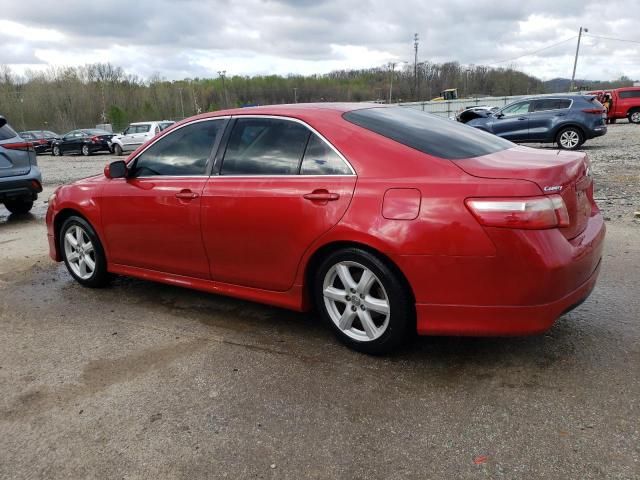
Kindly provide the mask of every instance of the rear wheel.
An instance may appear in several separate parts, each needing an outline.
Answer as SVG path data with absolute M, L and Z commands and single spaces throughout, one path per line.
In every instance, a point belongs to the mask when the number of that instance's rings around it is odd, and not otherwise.
M 115 144 L 114 147 L 114 154 L 118 156 L 122 156 L 123 155 L 123 151 L 121 146 L 119 144 Z
M 407 337 L 414 325 L 414 312 L 412 298 L 399 275 L 378 257 L 364 250 L 356 248 L 349 248 L 332 253 L 322 263 L 315 274 L 314 293 L 316 306 L 339 340 L 351 348 L 369 354 L 381 354 L 389 352 L 398 347 Z
M 559 132 L 557 136 L 557 140 L 558 146 L 562 149 L 572 150 L 576 149 L 583 144 L 585 140 L 583 134 L 581 130 L 575 127 L 568 127 L 563 129 Z
M 628 118 L 631 123 L 640 124 L 640 110 L 635 110 L 630 112 Z
M 69 272 L 81 285 L 94 288 L 106 285 L 109 279 L 104 251 L 99 239 L 90 224 L 82 218 L 77 216 L 70 216 L 63 224 L 59 236 L 59 243 L 64 261 Z
M 33 200 L 17 199 L 13 200 L 7 200 L 4 202 L 5 206 L 11 213 L 16 214 L 26 214 L 32 209 L 33 205 Z
M 83 156 L 87 156 L 91 155 L 91 153 L 90 149 L 88 145 L 83 145 L 81 151 L 81 152 Z

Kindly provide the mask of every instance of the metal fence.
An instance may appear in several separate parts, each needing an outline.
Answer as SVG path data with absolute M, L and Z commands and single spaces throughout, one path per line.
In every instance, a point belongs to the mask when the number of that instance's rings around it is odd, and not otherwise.
M 467 108 L 475 106 L 503 107 L 518 100 L 531 97 L 534 95 L 521 95 L 519 96 L 483 97 L 461 99 L 446 101 L 432 101 L 399 103 L 398 105 L 404 107 L 417 109 L 440 116 L 448 118 L 454 118 L 456 113 Z M 541 96 L 549 96 L 560 95 L 558 93 L 554 94 L 537 94 L 536 97 Z

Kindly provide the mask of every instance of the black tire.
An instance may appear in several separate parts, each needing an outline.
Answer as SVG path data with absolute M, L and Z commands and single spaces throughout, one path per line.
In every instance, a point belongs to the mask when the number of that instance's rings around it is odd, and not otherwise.
M 415 333 L 415 309 L 412 297 L 401 275 L 379 257 L 365 250 L 357 248 L 347 248 L 329 254 L 318 267 L 313 278 L 313 296 L 317 310 L 327 323 L 340 341 L 352 349 L 368 354 L 377 355 L 388 353 L 396 349 L 408 339 L 409 335 Z M 359 340 L 354 338 L 340 328 L 333 320 L 323 293 L 327 279 L 332 278 L 332 273 L 337 265 L 345 265 L 341 262 L 355 264 L 356 273 L 359 266 L 363 266 L 375 275 L 380 296 L 385 296 L 389 309 L 388 319 L 385 328 L 379 337 L 369 340 Z M 344 304 L 343 314 L 350 308 L 358 318 L 352 321 L 356 330 L 359 324 L 363 334 L 366 329 L 360 319 L 360 312 L 357 305 L 365 311 L 364 295 L 354 293 L 352 303 L 357 300 L 357 304 L 339 301 Z M 372 310 L 369 314 L 371 319 L 375 313 L 378 322 L 384 322 L 380 318 L 387 318 L 384 314 L 379 314 Z M 386 324 L 374 325 L 381 330 Z M 360 284 L 356 277 L 351 277 L 356 281 Z M 326 300 L 331 306 L 331 299 Z M 350 296 L 345 296 L 348 301 Z
M 121 146 L 119 144 L 115 144 L 114 147 L 114 154 L 117 156 L 121 156 L 123 155 L 123 151 Z
M 7 209 L 13 214 L 26 214 L 32 209 L 33 205 L 33 200 L 16 199 L 14 200 L 5 200 L 4 204 Z
M 60 230 L 58 239 L 62 257 L 69 272 L 74 279 L 83 286 L 91 288 L 97 288 L 102 287 L 108 284 L 110 279 L 110 275 L 107 271 L 107 266 L 106 257 L 101 243 L 92 226 L 85 220 L 78 216 L 71 216 L 65 220 Z M 93 256 L 91 257 L 94 262 L 95 267 L 90 277 L 84 279 L 75 273 L 70 264 L 65 247 L 65 235 L 76 227 L 80 227 L 90 240 L 93 247 Z
M 85 156 L 89 156 L 91 155 L 91 151 L 88 145 L 87 146 L 86 144 L 82 146 L 81 151 L 82 155 Z
M 628 117 L 630 123 L 639 124 L 640 124 L 640 109 L 636 109 L 629 112 Z
M 585 141 L 585 137 L 583 132 L 577 127 L 570 126 L 572 127 L 566 127 L 559 131 L 556 137 L 556 142 L 560 149 L 571 150 L 575 150 L 581 146 Z M 566 140 L 565 142 L 565 138 L 577 139 L 577 142 Z
M 52 149 L 52 155 L 55 156 L 61 156 L 62 154 L 59 146 L 58 145 L 54 145 Z

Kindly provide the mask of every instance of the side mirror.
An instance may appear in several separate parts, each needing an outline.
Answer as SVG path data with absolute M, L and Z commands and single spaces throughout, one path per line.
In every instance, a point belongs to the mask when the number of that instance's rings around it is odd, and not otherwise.
M 4 118 L 6 117 L 0 116 L 0 128 L 4 127 L 7 123 L 7 120 Z
M 128 169 L 127 168 L 127 164 L 122 160 L 118 160 L 112 162 L 105 166 L 104 173 L 105 177 L 111 179 L 121 178 L 125 178 L 127 174 Z
M 504 114 L 500 112 L 498 112 L 494 114 L 496 118 L 500 118 L 504 117 Z

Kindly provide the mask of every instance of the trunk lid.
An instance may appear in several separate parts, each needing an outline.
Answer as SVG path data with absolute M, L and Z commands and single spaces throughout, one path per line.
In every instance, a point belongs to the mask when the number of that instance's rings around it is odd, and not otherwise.
M 564 199 L 570 218 L 570 225 L 560 229 L 566 238 L 571 239 L 583 232 L 594 207 L 593 194 L 593 184 L 590 172 L 590 163 L 586 153 L 580 152 L 541 150 L 519 146 L 510 149 L 479 157 L 458 160 L 454 163 L 467 173 L 475 177 L 497 179 L 517 179 L 530 181 L 536 183 L 545 195 L 558 194 Z

